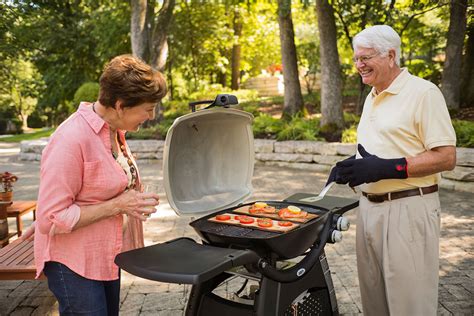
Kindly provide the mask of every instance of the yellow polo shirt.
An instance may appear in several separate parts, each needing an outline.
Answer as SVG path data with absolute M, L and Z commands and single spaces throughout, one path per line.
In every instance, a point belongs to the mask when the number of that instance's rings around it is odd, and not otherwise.
M 456 145 L 456 137 L 443 95 L 437 86 L 430 82 L 410 74 L 405 67 L 401 72 L 387 89 L 377 94 L 374 87 L 366 98 L 362 115 L 357 131 L 357 142 L 363 145 L 368 152 L 382 158 L 390 158 L 413 157 L 433 148 L 441 146 Z M 410 177 L 406 179 L 389 179 L 361 185 L 362 191 L 369 193 L 383 193 L 404 190 L 416 187 L 424 187 L 439 183 L 440 173 L 422 177 Z

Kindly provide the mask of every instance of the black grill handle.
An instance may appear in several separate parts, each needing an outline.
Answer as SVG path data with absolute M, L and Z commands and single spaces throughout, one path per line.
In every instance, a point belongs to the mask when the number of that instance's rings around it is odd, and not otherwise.
M 318 246 L 314 245 L 306 256 L 292 268 L 281 270 L 277 269 L 261 258 L 258 263 L 258 268 L 262 275 L 275 281 L 285 283 L 293 282 L 304 276 L 316 263 L 328 239 L 333 220 L 333 213 L 329 211 L 328 217 L 321 233 Z

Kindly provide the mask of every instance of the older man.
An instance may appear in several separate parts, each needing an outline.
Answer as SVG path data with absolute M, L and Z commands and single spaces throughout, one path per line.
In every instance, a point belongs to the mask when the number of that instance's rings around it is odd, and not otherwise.
M 434 84 L 410 74 L 407 69 L 399 66 L 401 41 L 399 36 L 390 26 L 378 25 L 366 29 L 356 35 L 353 41 L 355 65 L 364 83 L 373 87 L 366 99 L 358 130 L 358 156 L 354 158 L 339 162 L 329 178 L 339 183 L 347 183 L 352 187 L 361 185 L 362 194 L 357 222 L 356 253 L 361 295 L 364 315 L 435 315 L 437 310 L 440 219 L 440 204 L 438 194 L 438 184 L 441 171 L 454 169 L 455 163 L 455 134 L 444 99 L 440 91 Z

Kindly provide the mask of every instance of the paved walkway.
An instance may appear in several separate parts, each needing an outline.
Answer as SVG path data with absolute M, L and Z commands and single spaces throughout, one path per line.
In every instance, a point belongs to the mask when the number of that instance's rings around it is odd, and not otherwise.
M 473 296 L 474 291 L 473 220 L 474 198 L 472 194 L 443 190 L 439 193 L 442 201 L 442 227 L 440 251 L 440 279 L 438 315 L 474 315 Z M 154 282 L 137 278 L 124 272 L 122 276 L 121 307 L 121 315 L 183 315 L 183 310 L 190 290 L 190 286 Z M 345 315 L 362 314 L 356 269 L 355 248 L 355 224 L 344 235 L 343 242 L 325 247 L 337 296 L 340 312 Z M 296 192 L 320 192 L 327 175 L 302 170 L 256 165 L 253 180 L 254 194 L 249 200 L 282 199 Z M 0 281 L 0 315 L 57 315 L 57 303 L 48 290 L 46 281 Z M 145 223 L 145 241 L 147 245 L 163 242 L 177 237 L 188 236 L 198 240 L 197 236 L 187 224 L 191 219 L 177 217 L 167 204 L 162 182 L 161 163 L 146 163 L 139 166 L 145 182 L 154 182 L 160 185 L 162 201 L 157 213 Z M 15 187 L 15 199 L 36 199 L 39 180 L 39 164 L 35 162 L 22 162 L 17 159 L 18 146 L 0 143 L 0 171 L 11 171 L 20 177 Z M 354 193 L 345 186 L 334 186 L 329 194 L 338 196 L 355 197 Z M 355 210 L 345 214 L 355 223 Z M 28 215 L 24 217 L 26 225 L 32 222 L 32 218 Z M 224 295 L 231 292 L 232 284 L 223 290 Z M 10 221 L 10 229 L 15 230 L 14 221 Z

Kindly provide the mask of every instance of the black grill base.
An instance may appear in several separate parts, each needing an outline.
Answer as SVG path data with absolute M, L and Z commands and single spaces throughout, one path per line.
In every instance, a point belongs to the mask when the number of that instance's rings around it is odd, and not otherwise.
M 212 292 L 217 286 L 231 276 L 229 273 L 222 273 L 215 277 L 203 283 L 193 285 L 186 310 L 186 316 L 220 315 L 233 316 L 245 316 L 249 315 L 259 316 L 326 315 L 339 315 L 332 281 L 326 258 L 323 251 L 317 264 L 300 279 L 295 282 L 287 283 L 282 283 L 274 281 L 264 277 L 260 281 L 260 287 L 256 294 L 253 306 L 240 303 L 225 299 L 214 294 Z

